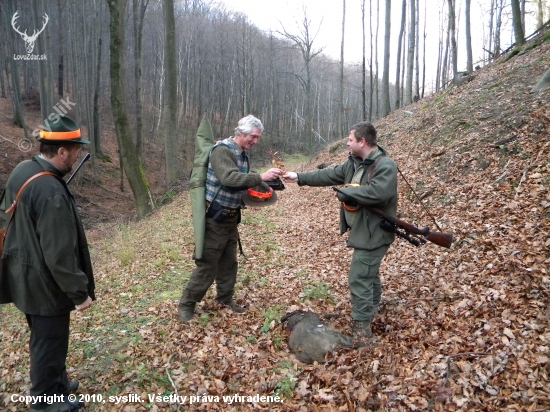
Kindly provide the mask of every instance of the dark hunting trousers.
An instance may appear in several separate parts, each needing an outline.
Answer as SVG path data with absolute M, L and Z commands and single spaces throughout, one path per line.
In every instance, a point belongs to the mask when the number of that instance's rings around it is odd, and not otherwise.
M 228 218 L 224 223 L 218 223 L 210 218 L 206 218 L 205 241 L 202 261 L 197 261 L 197 266 L 192 273 L 190 278 L 183 291 L 179 305 L 194 308 L 195 304 L 201 301 L 209 288 L 215 281 L 216 285 L 217 300 L 222 303 L 228 303 L 233 299 L 238 267 L 237 256 L 238 234 L 237 222 L 238 216 Z
M 32 385 L 30 391 L 30 396 L 51 395 L 58 395 L 65 394 L 68 390 L 68 380 L 66 370 L 66 360 L 68 351 L 69 337 L 70 313 L 57 316 L 50 316 L 26 315 L 27 320 L 31 333 L 29 346 L 30 352 L 30 376 Z M 33 405 L 37 410 L 49 406 L 45 403 L 37 403 Z

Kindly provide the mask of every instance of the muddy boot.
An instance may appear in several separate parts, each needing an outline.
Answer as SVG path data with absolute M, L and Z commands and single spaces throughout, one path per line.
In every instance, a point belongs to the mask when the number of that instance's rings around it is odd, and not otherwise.
M 193 306 L 181 305 L 181 303 L 178 307 L 178 311 L 179 321 L 182 323 L 186 323 L 190 321 L 193 317 L 195 312 L 194 311 L 194 304 Z
M 376 343 L 379 339 L 375 337 L 372 333 L 371 326 L 371 321 L 360 321 L 354 320 L 352 324 L 353 342 L 354 348 L 359 348 L 369 346 Z
M 219 304 L 223 306 L 227 307 L 233 310 L 234 312 L 239 313 L 243 313 L 246 311 L 246 307 L 238 305 L 235 301 L 233 299 L 227 303 L 222 302 L 218 301 Z
M 370 337 L 372 336 L 371 325 L 371 321 L 360 321 L 354 320 L 352 326 L 352 331 L 354 336 L 359 335 L 361 335 L 365 337 Z

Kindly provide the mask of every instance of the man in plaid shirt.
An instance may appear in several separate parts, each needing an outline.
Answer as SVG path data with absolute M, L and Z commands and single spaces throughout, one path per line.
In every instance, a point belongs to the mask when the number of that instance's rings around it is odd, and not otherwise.
M 258 143 L 264 128 L 262 122 L 250 114 L 239 121 L 234 136 L 217 143 L 210 152 L 206 188 L 206 199 L 207 207 L 204 252 L 201 260 L 196 260 L 197 265 L 183 291 L 179 304 L 178 312 L 180 322 L 188 322 L 194 317 L 196 303 L 200 302 L 211 285 L 215 282 L 218 302 L 238 313 L 245 313 L 245 307 L 237 304 L 234 298 L 234 289 L 236 281 L 238 266 L 237 256 L 238 232 L 237 226 L 240 221 L 240 210 L 243 205 L 242 196 L 247 189 L 262 186 L 262 182 L 276 180 L 284 171 L 274 167 L 263 173 L 250 172 L 247 152 Z

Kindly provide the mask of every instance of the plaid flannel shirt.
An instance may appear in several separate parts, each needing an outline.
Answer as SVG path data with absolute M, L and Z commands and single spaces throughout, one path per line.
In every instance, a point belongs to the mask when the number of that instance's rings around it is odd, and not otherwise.
M 216 176 L 212 167 L 210 159 L 209 161 L 206 184 L 206 201 L 211 202 L 215 199 L 219 204 L 226 208 L 236 209 L 241 207 L 242 203 L 242 194 L 244 190 L 235 190 L 222 186 L 220 181 Z M 249 160 L 246 152 L 241 149 L 231 138 L 227 138 L 217 144 L 211 149 L 213 150 L 219 145 L 224 145 L 230 148 L 236 158 L 238 167 L 240 172 L 245 174 L 249 172 Z

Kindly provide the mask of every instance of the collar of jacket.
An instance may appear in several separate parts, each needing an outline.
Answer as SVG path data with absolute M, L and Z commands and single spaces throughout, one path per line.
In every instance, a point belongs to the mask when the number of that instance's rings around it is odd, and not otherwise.
M 387 151 L 383 148 L 381 146 L 377 145 L 378 149 L 382 152 L 380 155 L 375 158 L 368 158 L 364 160 L 358 157 L 354 156 L 350 154 L 348 158 L 355 163 L 356 167 L 359 166 L 369 166 L 373 164 L 376 160 L 378 158 L 382 156 L 387 156 Z
M 33 159 L 33 161 L 37 161 L 44 170 L 45 171 L 50 171 L 54 173 L 61 178 L 66 175 L 60 171 L 57 167 L 47 160 L 39 155 L 36 155 Z

